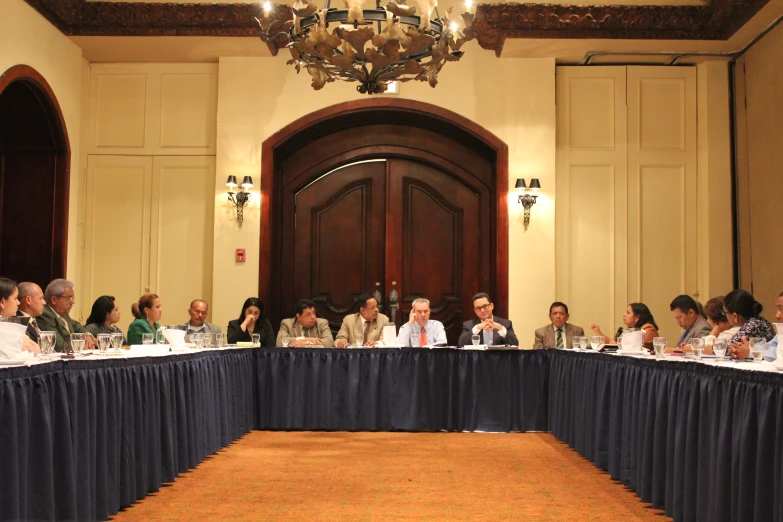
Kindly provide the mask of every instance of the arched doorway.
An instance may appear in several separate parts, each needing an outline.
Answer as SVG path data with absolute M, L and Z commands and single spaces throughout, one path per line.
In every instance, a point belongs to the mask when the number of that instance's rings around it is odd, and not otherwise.
M 434 318 L 444 322 L 450 342 L 457 341 L 461 322 L 473 316 L 471 296 L 480 290 L 492 293 L 499 316 L 507 312 L 508 286 L 507 147 L 503 142 L 473 122 L 444 109 L 417 101 L 385 99 L 343 103 L 308 115 L 287 126 L 264 142 L 262 155 L 259 295 L 267 305 L 272 322 L 291 316 L 294 302 L 303 296 L 316 300 L 319 315 L 327 318 L 335 330 L 342 316 L 356 311 L 355 299 L 360 293 L 378 291 L 382 297 L 384 313 L 389 314 L 390 292 L 396 290 L 399 308 L 393 319 L 398 325 L 406 321 L 412 299 L 421 296 L 430 298 Z
M 0 274 L 18 281 L 32 281 L 44 287 L 52 279 L 66 276 L 70 154 L 69 143 L 62 113 L 50 86 L 38 72 L 26 65 L 17 65 L 7 70 L 0 78 Z

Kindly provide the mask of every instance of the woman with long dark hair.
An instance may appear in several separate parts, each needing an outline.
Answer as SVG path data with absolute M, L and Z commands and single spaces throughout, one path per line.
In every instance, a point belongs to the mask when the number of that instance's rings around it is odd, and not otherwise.
M 249 297 L 244 303 L 239 318 L 228 323 L 227 334 L 227 342 L 230 344 L 236 344 L 240 342 L 252 342 L 252 334 L 260 334 L 260 344 L 264 347 L 275 347 L 275 337 L 271 324 L 264 314 L 264 306 L 261 300 L 256 297 Z
M 775 332 L 771 324 L 764 318 L 760 315 L 763 310 L 761 303 L 757 302 L 751 293 L 740 289 L 731 292 L 724 297 L 724 307 L 728 321 L 731 325 L 740 327 L 731 339 L 731 344 L 741 342 L 744 337 L 748 339 L 755 338 L 763 338 L 767 341 L 771 341 L 775 336 Z
M 120 320 L 120 310 L 113 296 L 104 295 L 96 299 L 91 309 L 91 313 L 86 322 L 85 327 L 97 340 L 97 334 L 122 334 L 122 332 L 116 325 Z M 128 344 L 124 334 L 123 336 L 123 344 Z
M 601 332 L 600 327 L 596 324 L 591 324 L 591 328 L 597 336 L 603 336 L 606 343 L 614 343 L 622 333 L 624 328 L 638 328 L 644 332 L 643 342 L 643 346 L 648 349 L 653 349 L 653 339 L 659 336 L 657 325 L 651 312 L 645 303 L 630 303 L 623 315 L 623 327 L 618 328 L 614 338 L 610 338 Z

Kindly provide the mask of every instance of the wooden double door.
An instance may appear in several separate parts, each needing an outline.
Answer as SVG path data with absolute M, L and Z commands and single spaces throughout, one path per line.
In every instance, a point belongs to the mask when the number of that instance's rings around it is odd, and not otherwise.
M 471 296 L 479 290 L 490 291 L 491 228 L 489 192 L 484 188 L 473 186 L 456 173 L 432 164 L 405 158 L 373 158 L 346 164 L 327 172 L 293 193 L 293 207 L 283 215 L 282 309 L 292 310 L 296 299 L 308 297 L 316 301 L 318 315 L 327 319 L 336 333 L 344 316 L 358 310 L 357 297 L 363 293 L 380 295 L 381 312 L 392 315 L 392 305 L 397 304 L 397 311 L 391 318 L 398 328 L 407 322 L 413 299 L 426 296 L 431 302 L 432 318 L 443 322 L 450 343 L 456 343 L 464 320 L 473 316 Z

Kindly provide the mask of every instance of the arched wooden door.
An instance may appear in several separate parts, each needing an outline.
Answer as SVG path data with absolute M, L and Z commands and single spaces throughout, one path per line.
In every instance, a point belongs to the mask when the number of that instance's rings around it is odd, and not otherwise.
M 29 281 L 37 283 L 43 288 L 54 278 L 66 276 L 70 151 L 63 118 L 53 92 L 41 75 L 28 66 L 20 65 L 8 69 L 0 78 L 0 273 L 17 281 Z
M 498 189 L 498 152 L 454 124 L 446 125 L 431 113 L 377 106 L 375 111 L 347 111 L 299 131 L 273 150 L 274 162 L 272 181 L 262 173 L 262 200 L 271 195 L 268 237 L 262 236 L 262 259 L 265 239 L 269 242 L 269 274 L 261 267 L 260 292 L 274 322 L 292 315 L 295 301 L 305 296 L 316 300 L 319 315 L 328 319 L 335 331 L 346 314 L 356 312 L 356 297 L 363 292 L 381 292 L 383 313 L 389 313 L 389 295 L 394 288 L 399 298 L 399 311 L 393 319 L 398 326 L 407 320 L 413 298 L 430 298 L 433 318 L 444 322 L 450 342 L 456 343 L 462 321 L 472 316 L 471 296 L 480 290 L 492 293 L 501 311 L 507 304 L 506 209 L 497 202 L 506 200 L 507 182 L 504 169 L 502 188 Z

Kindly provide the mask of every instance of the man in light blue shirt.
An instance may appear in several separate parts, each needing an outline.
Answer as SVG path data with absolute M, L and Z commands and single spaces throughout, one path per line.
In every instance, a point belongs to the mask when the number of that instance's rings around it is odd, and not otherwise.
M 424 298 L 417 298 L 412 303 L 412 308 L 408 322 L 400 328 L 397 339 L 397 345 L 404 347 L 421 347 L 429 345 L 447 345 L 447 340 L 443 324 L 439 321 L 429 319 L 431 313 L 429 300 Z M 412 343 L 411 336 L 415 337 L 418 336 L 418 343 Z

